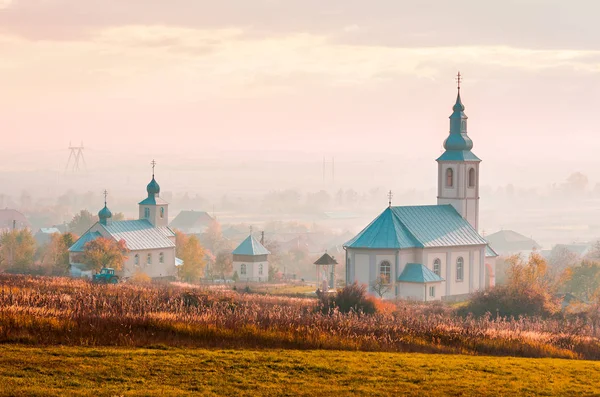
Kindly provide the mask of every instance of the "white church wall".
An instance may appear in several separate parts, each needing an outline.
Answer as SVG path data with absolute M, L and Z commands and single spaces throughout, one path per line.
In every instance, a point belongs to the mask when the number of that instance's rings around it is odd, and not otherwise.
M 437 301 L 441 300 L 443 292 L 443 289 L 440 282 L 436 283 L 429 283 L 425 284 L 425 301 L 429 302 L 430 301 Z M 431 288 L 433 288 L 434 296 L 431 296 L 430 291 L 431 293 Z
M 255 262 L 247 261 L 233 261 L 233 268 L 234 272 L 237 272 L 240 281 L 250 281 L 261 282 L 268 281 L 268 261 Z M 246 265 L 246 274 L 242 274 L 241 267 L 242 269 L 242 265 Z M 262 267 L 262 273 L 261 270 L 261 265 Z
M 473 258 L 473 292 L 480 290 L 482 287 L 480 284 L 480 279 L 481 259 L 480 261 L 481 256 L 481 252 L 480 250 L 476 250 L 472 252 Z
M 177 275 L 177 269 L 175 265 L 175 247 L 169 247 L 169 248 L 146 250 L 129 251 L 128 257 L 124 265 L 123 272 L 123 277 L 130 277 L 139 271 L 153 278 L 175 276 Z M 163 263 L 160 263 L 160 254 L 163 253 Z M 150 263 L 148 263 L 148 255 L 151 254 Z M 136 265 L 136 255 L 138 255 L 138 262 Z
M 399 294 L 398 297 L 402 299 L 412 300 L 419 301 L 425 301 L 425 284 L 400 282 L 398 285 Z
M 354 279 L 357 283 L 362 284 L 369 285 L 370 281 L 370 262 L 369 255 L 367 254 L 356 253 L 354 256 L 355 257 L 354 266 Z

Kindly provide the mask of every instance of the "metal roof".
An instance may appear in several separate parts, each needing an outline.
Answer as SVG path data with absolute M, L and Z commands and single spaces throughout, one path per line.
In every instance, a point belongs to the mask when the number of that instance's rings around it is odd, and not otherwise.
M 84 251 L 84 247 L 87 242 L 92 241 L 102 236 L 99 232 L 92 232 L 88 231 L 77 240 L 69 249 L 70 252 L 82 252 Z
M 175 243 L 168 238 L 175 236 L 174 232 L 168 227 L 155 227 L 147 220 L 137 220 L 114 221 L 106 225 L 101 225 L 116 241 L 124 240 L 129 250 L 137 250 L 175 247 Z
M 214 220 L 207 212 L 201 211 L 196 211 L 192 210 L 190 211 L 180 211 L 170 224 L 170 228 L 177 229 L 186 230 L 197 227 L 204 227 L 210 224 Z
M 399 277 L 398 276 L 398 281 L 402 282 L 421 283 L 441 282 L 445 280 L 436 274 L 422 264 L 412 263 L 407 263 L 403 271 Z
M 169 203 L 162 199 L 163 198 L 152 196 L 150 196 L 143 200 L 144 201 L 139 202 L 139 205 L 166 205 Z
M 350 248 L 383 249 L 398 249 L 432 247 L 464 246 L 475 245 L 487 245 L 486 240 L 450 205 L 432 205 L 430 206 L 411 206 L 389 207 L 378 217 L 355 237 L 343 246 Z
M 246 255 L 250 256 L 267 255 L 271 253 L 257 240 L 250 234 L 233 252 L 234 255 Z
M 480 162 L 481 160 L 473 153 L 469 150 L 447 150 L 435 161 L 473 161 Z
M 488 257 L 497 257 L 499 256 L 493 248 L 488 244 L 486 247 L 485 256 Z

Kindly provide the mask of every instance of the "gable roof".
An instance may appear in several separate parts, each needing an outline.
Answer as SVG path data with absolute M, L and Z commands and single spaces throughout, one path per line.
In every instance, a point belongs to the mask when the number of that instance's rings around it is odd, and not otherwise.
M 99 232 L 94 232 L 88 231 L 82 235 L 69 249 L 69 252 L 83 252 L 84 250 L 85 244 L 90 241 L 92 241 L 102 236 Z
M 250 256 L 267 255 L 271 253 L 257 240 L 250 234 L 233 252 L 234 255 L 245 255 Z
M 429 206 L 411 206 L 389 207 L 355 237 L 343 246 L 350 248 L 383 249 L 396 249 L 457 246 L 480 245 L 487 245 L 486 240 L 450 205 L 431 205 Z
M 211 223 L 213 219 L 207 212 L 201 211 L 195 211 L 180 211 L 178 215 L 174 218 L 170 225 L 170 227 L 175 229 L 186 230 L 194 228 L 201 226 L 206 226 Z
M 168 238 L 175 236 L 174 232 L 168 227 L 155 227 L 146 219 L 140 220 L 113 221 L 107 225 L 101 225 L 108 233 L 112 237 L 117 241 L 124 240 L 129 250 L 137 250 L 175 247 L 175 243 Z
M 412 263 L 407 263 L 404 269 L 401 274 L 398 278 L 398 281 L 403 282 L 420 283 L 441 282 L 445 280 L 436 274 L 422 264 Z
M 534 249 L 540 249 L 541 247 L 537 242 L 530 238 L 511 230 L 502 230 L 486 236 L 486 240 L 497 250 L 502 253 L 513 253 L 521 251 L 530 251 Z

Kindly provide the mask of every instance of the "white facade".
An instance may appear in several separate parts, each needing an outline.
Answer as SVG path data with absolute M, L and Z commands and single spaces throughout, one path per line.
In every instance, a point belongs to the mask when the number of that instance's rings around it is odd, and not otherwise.
M 475 246 L 436 248 L 416 248 L 401 250 L 347 249 L 346 255 L 347 273 L 347 281 L 367 285 L 369 291 L 373 293 L 372 285 L 380 275 L 382 263 L 387 262 L 391 264 L 390 285 L 390 291 L 383 297 L 389 299 L 395 298 L 414 299 L 430 301 L 453 296 L 457 297 L 464 296 L 479 290 L 485 289 L 490 277 L 489 267 L 493 264 L 493 258 L 488 258 L 486 267 L 485 245 Z M 445 281 L 438 283 L 415 283 L 397 282 L 398 278 L 408 263 L 421 263 L 433 272 L 438 274 Z M 431 286 L 435 287 L 435 296 L 430 296 L 429 290 Z M 438 263 L 440 268 L 435 268 Z
M 246 258 L 234 257 L 233 266 L 233 270 L 238 273 L 239 281 L 244 281 L 263 282 L 268 281 L 268 261 L 266 256 L 263 258 L 257 259 L 250 257 Z
M 446 161 L 440 160 L 438 163 L 438 193 L 437 204 L 442 205 L 449 204 L 453 206 L 461 216 L 466 219 L 477 231 L 479 226 L 479 162 L 475 161 Z

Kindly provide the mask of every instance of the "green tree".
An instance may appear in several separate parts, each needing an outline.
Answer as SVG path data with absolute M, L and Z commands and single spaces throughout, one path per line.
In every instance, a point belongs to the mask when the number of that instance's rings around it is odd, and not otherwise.
M 26 273 L 33 267 L 36 250 L 36 245 L 34 237 L 28 229 L 4 231 L 0 236 L 0 263 L 3 268 L 13 271 Z
M 86 210 L 82 210 L 77 214 L 76 214 L 68 225 L 69 231 L 75 234 L 80 236 L 84 234 L 93 224 L 97 222 L 98 218 L 90 213 L 90 212 Z
M 179 276 L 184 280 L 188 282 L 196 282 L 201 278 L 206 265 L 206 261 L 204 249 L 196 236 L 192 235 L 192 236 L 187 237 L 186 241 L 182 248 L 179 258 L 183 260 L 183 264 L 179 269 Z
M 82 258 L 82 263 L 87 265 L 88 269 L 98 271 L 105 267 L 110 267 L 116 270 L 121 270 L 127 258 L 127 254 L 129 251 L 127 248 L 124 240 L 117 241 L 110 239 L 100 237 L 96 239 L 88 242 L 84 245 L 84 252 Z

